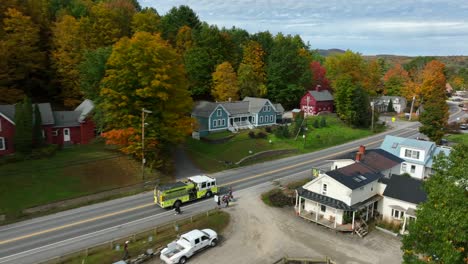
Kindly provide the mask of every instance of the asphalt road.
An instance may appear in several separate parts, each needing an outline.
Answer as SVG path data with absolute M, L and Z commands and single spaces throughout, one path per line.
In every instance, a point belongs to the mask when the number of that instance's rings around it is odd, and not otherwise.
M 0 263 L 36 263 L 121 237 L 132 234 L 140 230 L 171 221 L 213 208 L 214 204 L 211 199 L 189 204 L 182 207 L 183 215 L 175 216 L 172 211 L 160 208 L 152 203 L 152 191 L 132 196 L 70 210 L 59 213 L 0 227 Z M 419 135 L 417 129 L 419 122 L 409 123 L 405 122 L 401 124 L 396 124 L 394 129 L 383 133 L 319 151 L 306 154 L 221 172 L 210 175 L 217 178 L 218 184 L 232 187 L 234 192 L 276 179 L 294 175 L 307 175 L 312 167 L 319 167 L 324 165 L 326 161 L 334 157 L 357 150 L 358 146 L 364 145 L 368 148 L 377 148 L 387 134 L 405 137 L 415 137 Z M 453 120 L 464 115 L 458 108 L 450 105 Z

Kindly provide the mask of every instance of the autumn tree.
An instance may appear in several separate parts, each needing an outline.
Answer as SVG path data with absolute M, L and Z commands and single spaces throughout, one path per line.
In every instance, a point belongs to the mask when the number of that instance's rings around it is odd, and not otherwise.
M 325 67 L 327 71 L 326 76 L 331 82 L 333 90 L 336 89 L 336 83 L 343 78 L 345 78 L 349 81 L 351 81 L 353 85 L 362 86 L 366 75 L 366 64 L 364 60 L 360 54 L 347 50 L 346 52 L 341 54 L 339 53 L 331 55 L 326 58 Z
M 234 71 L 230 63 L 228 62 L 224 62 L 216 67 L 216 71 L 214 72 L 212 77 L 213 79 L 213 87 L 211 93 L 214 99 L 218 101 L 238 100 L 239 96 L 238 97 L 239 90 L 236 73 Z
M 468 145 L 464 144 L 458 144 L 453 148 L 448 157 L 444 155 L 438 156 L 433 167 L 434 174 L 424 183 L 424 188 L 427 194 L 427 200 L 418 206 L 416 213 L 416 221 L 411 223 L 408 227 L 408 235 L 403 236 L 403 263 L 465 263 L 468 259 L 467 249 L 468 225 L 466 218 L 468 214 L 468 198 L 467 194 L 468 186 Z
M 445 133 L 444 128 L 448 122 L 449 114 L 448 107 L 446 103 L 446 97 L 445 88 L 446 80 L 444 72 L 445 65 L 437 60 L 433 60 L 426 65 L 422 73 L 422 80 L 421 89 L 422 103 L 424 107 L 424 111 L 420 115 L 419 121 L 420 121 L 422 125 L 419 129 L 420 132 L 428 136 L 433 141 L 439 143 Z
M 311 76 L 309 68 L 309 61 L 305 57 L 300 55 L 300 50 L 306 47 L 304 43 L 300 41 L 300 38 L 278 34 L 275 38 L 271 53 L 268 58 L 266 69 L 267 77 L 267 84 L 268 98 L 273 101 L 280 103 L 286 108 L 291 108 L 297 105 L 301 97 L 305 91 L 305 86 L 310 82 Z
M 254 41 L 250 41 L 246 43 L 243 49 L 243 56 L 242 63 L 251 66 L 254 73 L 259 83 L 260 84 L 264 84 L 266 76 L 265 75 L 265 53 L 262 47 L 258 42 Z
M 192 120 L 189 116 L 192 106 L 192 101 L 189 94 L 187 81 L 181 57 L 169 44 L 158 35 L 153 35 L 146 32 L 137 32 L 131 39 L 123 38 L 113 46 L 112 52 L 108 60 L 105 76 L 101 83 L 101 89 L 100 94 L 103 100 L 97 105 L 105 114 L 106 133 L 112 133 L 119 131 L 124 131 L 132 128 L 137 132 L 127 134 L 128 146 L 124 149 L 129 153 L 139 157 L 141 153 L 141 139 L 137 131 L 141 131 L 141 114 L 142 108 L 152 111 L 145 120 L 148 124 L 145 130 L 145 149 L 151 150 L 144 154 L 152 166 L 156 166 L 159 162 L 168 160 L 168 152 L 170 147 L 183 141 L 191 131 Z
M 371 62 L 366 63 L 365 72 L 365 76 L 363 76 L 363 78 L 362 85 L 364 89 L 371 97 L 375 97 L 383 92 L 382 71 L 380 63 L 376 60 L 369 61 Z
M 183 54 L 188 50 L 193 47 L 194 43 L 193 44 L 192 30 L 190 27 L 186 26 L 182 26 L 179 30 L 176 36 L 175 45 L 177 51 Z
M 267 88 L 263 83 L 259 81 L 258 76 L 254 71 L 253 67 L 250 65 L 242 63 L 239 67 L 237 77 L 238 80 L 240 97 L 243 98 L 248 96 L 253 97 L 264 97 L 267 93 Z
M 329 81 L 326 76 L 326 69 L 318 61 L 315 61 L 311 62 L 309 67 L 310 67 L 312 79 L 310 86 L 307 88 L 312 89 L 313 89 L 318 85 L 320 85 L 322 89 L 330 90 L 330 85 Z
M 33 23 L 30 17 L 25 15 L 16 9 L 8 8 L 4 15 L 3 24 L 3 36 L 0 34 L 0 54 L 1 58 L 0 67 L 0 87 L 3 91 L 2 96 L 7 103 L 14 103 L 25 94 L 30 95 L 40 86 L 40 74 L 45 66 L 45 55 L 38 47 L 40 40 L 39 31 L 39 27 Z
M 401 64 L 397 64 L 387 71 L 383 78 L 384 86 L 384 93 L 385 95 L 396 96 L 400 96 L 402 95 L 402 91 L 409 79 L 408 73 L 402 68 Z M 407 97 L 409 96 L 404 96 Z
M 135 14 L 133 16 L 131 24 L 131 29 L 133 33 L 139 32 L 142 31 L 152 33 L 159 32 L 160 21 L 160 17 L 156 10 L 153 8 L 144 8 L 142 11 Z

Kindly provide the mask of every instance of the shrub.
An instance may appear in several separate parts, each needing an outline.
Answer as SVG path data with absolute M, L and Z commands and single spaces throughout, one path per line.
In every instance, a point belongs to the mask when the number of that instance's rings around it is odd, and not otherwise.
M 250 138 L 255 138 L 255 132 L 253 131 L 249 131 L 249 132 L 248 134 Z
M 282 133 L 282 137 L 287 138 L 291 137 L 290 136 L 290 132 L 288 127 L 286 126 L 284 126 L 283 129 Z
M 294 199 L 285 195 L 282 190 L 281 190 L 277 188 L 269 191 L 263 194 L 262 195 L 262 199 L 267 205 L 277 207 L 281 207 L 294 205 Z
M 271 126 L 267 126 L 266 128 L 265 126 L 265 131 L 268 133 L 272 133 L 272 127 Z
M 326 127 L 327 126 L 326 117 L 324 116 L 322 116 L 320 122 L 320 127 Z
M 33 149 L 32 152 L 29 157 L 31 159 L 36 159 L 47 158 L 52 156 L 55 155 L 56 151 L 58 150 L 59 146 L 55 144 L 51 144 L 44 147 Z
M 258 132 L 256 136 L 257 138 L 261 138 L 262 139 L 267 138 L 267 134 L 263 132 L 259 131 L 261 132 Z
M 314 119 L 313 123 L 313 127 L 315 128 L 319 128 L 320 127 L 319 120 L 318 119 Z
M 280 126 L 276 128 L 274 132 L 275 136 L 278 138 L 282 138 L 283 136 L 283 132 L 284 126 Z

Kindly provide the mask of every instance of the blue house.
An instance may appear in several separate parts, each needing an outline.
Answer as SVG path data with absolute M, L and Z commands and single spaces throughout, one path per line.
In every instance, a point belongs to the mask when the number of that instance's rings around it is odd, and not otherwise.
M 273 125 L 280 121 L 284 110 L 281 104 L 273 104 L 267 99 L 250 97 L 246 97 L 241 101 L 214 102 L 202 101 L 197 101 L 192 112 L 192 117 L 197 120 L 198 126 L 194 129 L 196 136 L 205 136 L 211 132 L 227 130 L 232 132 L 236 132 L 241 129 L 252 129 L 255 127 Z

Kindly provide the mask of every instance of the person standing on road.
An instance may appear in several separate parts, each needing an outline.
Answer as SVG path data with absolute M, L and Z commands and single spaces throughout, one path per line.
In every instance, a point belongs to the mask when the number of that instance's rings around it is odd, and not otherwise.
M 223 198 L 223 199 L 225 203 L 227 208 L 229 205 L 229 198 L 226 194 Z
M 220 210 L 221 204 L 221 199 L 218 195 L 214 195 L 214 201 L 216 202 L 218 210 L 219 208 Z
M 124 247 L 124 255 L 123 260 L 125 260 L 129 258 L 128 246 L 129 242 L 130 241 L 126 241 Z
M 176 214 L 175 212 L 175 215 L 181 214 L 181 211 L 180 206 L 176 205 L 174 211 L 175 209 Z
M 230 187 L 228 193 L 228 199 L 232 201 L 234 200 L 233 194 L 232 187 Z

